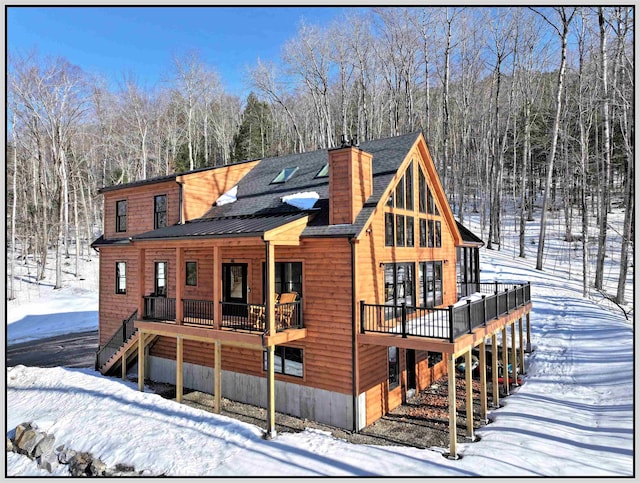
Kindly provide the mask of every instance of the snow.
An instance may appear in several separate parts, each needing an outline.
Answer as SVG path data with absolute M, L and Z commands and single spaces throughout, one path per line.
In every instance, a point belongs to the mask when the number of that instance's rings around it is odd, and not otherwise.
M 311 209 L 319 198 L 319 194 L 316 192 L 299 192 L 291 195 L 287 195 L 281 198 L 282 202 L 286 203 L 303 210 Z
M 220 196 L 215 202 L 216 206 L 221 206 L 232 203 L 237 201 L 237 196 L 238 186 L 236 185 Z

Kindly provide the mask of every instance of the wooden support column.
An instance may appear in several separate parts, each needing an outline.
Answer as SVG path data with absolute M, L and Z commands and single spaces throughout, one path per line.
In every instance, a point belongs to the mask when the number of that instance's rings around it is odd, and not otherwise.
M 126 362 L 126 351 L 122 353 L 121 360 L 121 376 L 122 380 L 126 380 L 126 369 L 127 371 Z
M 506 396 L 510 395 L 509 394 L 509 385 L 508 362 L 508 348 L 507 333 L 507 329 L 506 324 L 502 329 L 502 337 L 503 359 L 503 384 Z
M 455 354 L 448 354 L 448 389 L 449 419 L 449 427 L 450 449 L 449 454 L 446 456 L 450 459 L 457 459 L 457 430 L 456 393 L 455 370 Z
M 494 408 L 498 408 L 500 396 L 499 395 L 498 370 L 498 353 L 497 334 L 493 332 L 492 336 L 492 402 Z
M 138 306 L 138 319 L 143 319 L 144 313 L 144 306 L 145 284 L 145 249 L 141 247 L 138 251 L 137 258 L 138 272 L 137 274 L 139 291 Z
M 522 316 L 519 319 L 519 344 L 520 366 L 520 373 L 523 374 L 525 373 L 525 362 L 524 357 L 525 353 L 524 348 L 523 330 L 524 322 Z
M 486 382 L 487 384 L 486 375 L 486 348 L 484 338 L 479 347 L 479 355 L 480 389 L 480 417 L 485 424 L 487 420 L 487 391 Z
M 518 386 L 518 381 L 517 383 L 518 375 L 518 363 L 517 359 L 518 351 L 517 353 L 516 332 L 516 320 L 511 324 L 511 348 L 512 356 L 511 356 L 513 376 L 514 379 L 513 386 Z
M 214 413 L 220 414 L 221 410 L 221 387 L 222 383 L 221 379 L 222 375 L 221 366 L 221 344 L 220 340 L 216 340 L 214 347 Z
M 221 323 L 221 307 L 220 303 L 221 299 L 222 273 L 222 269 L 220 254 L 220 247 L 214 244 L 213 251 L 213 303 L 214 329 L 219 330 Z
M 176 262 L 175 279 L 176 277 L 175 286 L 175 308 L 176 324 L 180 326 L 183 322 L 183 304 L 182 300 L 183 296 L 183 289 L 185 285 L 184 248 L 180 247 L 176 247 Z
M 531 341 L 531 336 L 530 317 L 530 313 L 526 314 L 527 335 L 527 339 L 526 352 L 528 353 L 532 352 Z
M 138 387 L 141 392 L 144 390 L 145 367 L 145 363 L 144 344 L 145 334 L 141 329 L 138 332 Z
M 182 402 L 183 390 L 183 340 L 182 336 L 177 336 L 176 341 L 176 400 L 178 403 Z
M 271 345 L 266 348 L 267 354 L 267 425 L 265 435 L 264 434 L 265 439 L 272 439 L 276 437 L 275 422 L 275 410 L 274 383 L 275 379 L 274 374 L 274 362 L 275 346 Z
M 265 265 L 266 271 L 266 292 L 265 296 L 266 306 L 266 312 L 267 332 L 269 336 L 273 336 L 276 334 L 275 321 L 275 306 L 274 302 L 275 284 L 275 248 L 272 242 L 266 241 L 266 261 Z
M 473 373 L 472 364 L 472 349 L 470 346 L 469 349 L 465 354 L 465 375 L 466 397 L 466 408 L 467 430 L 467 437 L 473 441 L 474 439 L 474 427 L 473 402 L 472 371 Z

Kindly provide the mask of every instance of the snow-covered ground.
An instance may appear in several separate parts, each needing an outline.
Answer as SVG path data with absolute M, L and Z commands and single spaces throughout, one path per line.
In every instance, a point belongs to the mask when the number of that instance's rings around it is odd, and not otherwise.
M 111 467 L 118 463 L 132 465 L 150 475 L 191 476 L 321 476 L 347 475 L 368 476 L 634 476 L 634 405 L 633 327 L 619 309 L 599 305 L 582 297 L 580 278 L 548 270 L 541 272 L 532 268 L 535 259 L 520 260 L 506 250 L 499 252 L 482 249 L 482 280 L 532 281 L 533 310 L 531 316 L 533 353 L 527 356 L 528 371 L 522 386 L 501 402 L 504 406 L 489 413 L 493 423 L 476 430 L 482 440 L 457 446 L 462 459 L 453 462 L 441 456 L 448 448 L 419 449 L 404 447 L 354 445 L 311 428 L 298 434 L 281 433 L 272 441 L 262 440 L 259 427 L 167 400 L 148 391 L 138 392 L 136 384 L 103 376 L 91 369 L 9 367 L 7 371 L 7 436 L 19 423 L 29 421 L 56 437 L 56 444 L 92 453 Z M 58 321 L 58 314 L 85 313 L 90 305 L 84 297 L 68 297 L 74 289 L 58 291 L 40 289 L 47 297 L 37 311 L 16 303 L 9 303 L 9 327 L 37 313 L 41 325 Z M 47 476 L 27 457 L 7 452 L 7 476 Z M 70 317 L 65 330 L 71 331 L 74 318 Z M 59 467 L 58 476 L 66 472 Z

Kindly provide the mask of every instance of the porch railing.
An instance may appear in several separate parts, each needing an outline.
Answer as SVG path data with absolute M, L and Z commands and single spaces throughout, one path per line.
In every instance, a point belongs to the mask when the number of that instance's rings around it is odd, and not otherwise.
M 213 301 L 188 299 L 183 299 L 183 322 L 191 324 L 209 326 L 214 326 L 214 305 Z
M 148 320 L 156 320 L 160 321 L 165 320 L 175 320 L 176 316 L 175 305 L 175 298 L 151 296 L 144 296 L 144 308 L 143 319 Z
M 377 305 L 360 302 L 361 333 L 372 332 L 394 334 L 400 334 L 404 337 L 413 336 L 447 339 L 452 343 L 459 337 L 467 333 L 472 333 L 474 329 L 487 324 L 488 322 L 530 302 L 531 298 L 530 283 L 522 284 L 485 284 L 477 284 L 481 287 L 490 286 L 494 288 L 494 293 L 489 295 L 482 293 L 476 297 L 472 296 L 446 308 L 428 308 L 408 306 L 404 304 L 398 305 Z
M 114 354 L 134 335 L 137 330 L 134 326 L 134 323 L 137 317 L 138 312 L 136 309 L 128 318 L 123 320 L 121 327 L 118 328 L 107 342 L 96 351 L 96 356 L 95 369 L 98 370 L 113 357 Z

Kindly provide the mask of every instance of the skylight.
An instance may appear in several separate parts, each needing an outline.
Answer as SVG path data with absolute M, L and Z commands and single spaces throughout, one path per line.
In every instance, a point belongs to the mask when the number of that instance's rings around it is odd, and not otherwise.
M 323 177 L 327 177 L 329 172 L 329 163 L 326 163 L 315 176 L 317 178 Z
M 289 168 L 285 168 L 275 177 L 271 183 L 283 183 L 290 179 L 295 172 L 298 168 L 299 167 L 287 167 Z

